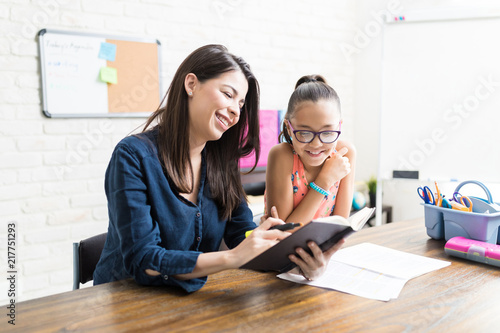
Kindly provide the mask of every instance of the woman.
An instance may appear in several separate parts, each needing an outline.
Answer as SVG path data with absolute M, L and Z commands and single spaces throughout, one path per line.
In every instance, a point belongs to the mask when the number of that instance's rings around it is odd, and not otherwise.
M 170 285 L 180 287 L 189 292 L 197 291 L 205 284 L 207 275 L 227 269 L 237 268 L 289 235 L 289 233 L 268 228 L 285 222 L 278 219 L 276 212 L 245 239 L 245 232 L 256 228 L 241 185 L 238 165 L 240 157 L 255 151 L 258 160 L 259 150 L 259 127 L 258 123 L 259 91 L 258 83 L 245 61 L 229 53 L 225 47 L 218 45 L 207 45 L 196 50 L 186 58 L 177 71 L 167 92 L 167 103 L 151 116 L 141 134 L 125 138 L 116 147 L 106 172 L 105 185 L 110 219 L 106 243 L 94 275 L 94 285 L 132 277 L 142 285 Z M 299 249 L 297 262 L 307 277 L 314 277 L 326 267 L 326 259 L 317 246 L 313 246 L 314 257 L 309 256 L 303 249 Z M 223 238 L 230 250 L 218 251 Z

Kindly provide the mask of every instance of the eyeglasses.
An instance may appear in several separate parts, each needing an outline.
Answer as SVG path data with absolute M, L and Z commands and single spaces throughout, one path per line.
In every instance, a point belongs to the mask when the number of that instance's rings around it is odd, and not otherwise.
M 294 130 L 290 122 L 291 121 L 286 120 L 295 137 L 299 142 L 304 143 L 309 143 L 313 141 L 317 135 L 322 143 L 330 144 L 336 141 L 339 137 L 341 133 L 340 128 L 341 130 L 341 122 L 339 122 L 339 131 L 325 131 L 317 132 L 305 130 Z

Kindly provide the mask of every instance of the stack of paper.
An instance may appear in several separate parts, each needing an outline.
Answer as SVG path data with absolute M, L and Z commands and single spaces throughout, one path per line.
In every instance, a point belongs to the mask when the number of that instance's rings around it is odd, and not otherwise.
M 303 276 L 290 273 L 278 274 L 279 278 L 290 281 L 325 288 L 332 289 L 372 299 L 386 301 L 397 298 L 406 282 L 410 279 L 450 265 L 450 262 L 435 259 L 407 253 L 369 243 L 365 243 L 343 249 L 334 254 L 325 273 L 319 278 L 313 281 L 306 280 Z

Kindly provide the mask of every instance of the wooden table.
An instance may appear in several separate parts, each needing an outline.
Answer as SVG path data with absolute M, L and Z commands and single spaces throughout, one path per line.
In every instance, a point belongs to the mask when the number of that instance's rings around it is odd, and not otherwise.
M 423 220 L 404 221 L 362 230 L 350 237 L 345 246 L 369 242 L 412 253 L 452 261 L 450 266 L 410 280 L 403 289 L 398 299 L 387 302 L 376 301 L 335 291 L 297 284 L 277 279 L 273 273 L 263 273 L 241 270 L 232 270 L 213 275 L 200 291 L 190 294 L 163 287 L 145 287 L 136 285 L 133 281 L 121 281 L 18 303 L 16 321 L 17 331 L 34 332 L 82 331 L 185 332 L 354 332 L 500 332 L 500 269 L 447 256 L 443 251 L 444 241 L 431 240 L 426 234 Z

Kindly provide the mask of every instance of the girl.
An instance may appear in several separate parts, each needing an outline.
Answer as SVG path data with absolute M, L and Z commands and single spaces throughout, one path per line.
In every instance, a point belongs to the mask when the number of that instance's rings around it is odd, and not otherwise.
M 139 284 L 176 286 L 190 292 L 200 289 L 206 283 L 207 275 L 227 269 L 238 268 L 285 237 L 290 233 L 277 230 L 267 230 L 272 226 L 283 223 L 275 212 L 245 239 L 245 233 L 256 228 L 241 184 L 238 165 L 240 157 L 255 151 L 258 160 L 259 148 L 258 118 L 259 90 L 257 81 L 244 60 L 229 53 L 225 47 L 218 45 L 207 45 L 196 50 L 186 58 L 177 71 L 167 92 L 165 106 L 157 110 L 146 123 L 143 133 L 125 138 L 115 148 L 105 176 L 105 189 L 108 201 L 109 223 L 107 238 L 100 260 L 94 273 L 94 285 L 133 277 Z M 305 262 L 301 267 L 306 277 L 315 277 L 325 270 L 326 259 L 317 246 L 313 244 L 311 257 L 302 248 L 298 254 Z M 230 250 L 218 251 L 223 238 Z
M 349 216 L 352 203 L 355 161 L 355 148 L 345 140 L 338 140 L 341 132 L 341 115 L 338 95 L 326 82 L 324 78 L 318 75 L 309 75 L 299 79 L 289 101 L 287 112 L 284 118 L 282 135 L 286 141 L 272 148 L 269 154 L 266 178 L 266 212 L 269 217 L 271 207 L 275 206 L 281 218 L 287 222 L 297 222 L 306 223 L 315 218 L 333 215 Z

